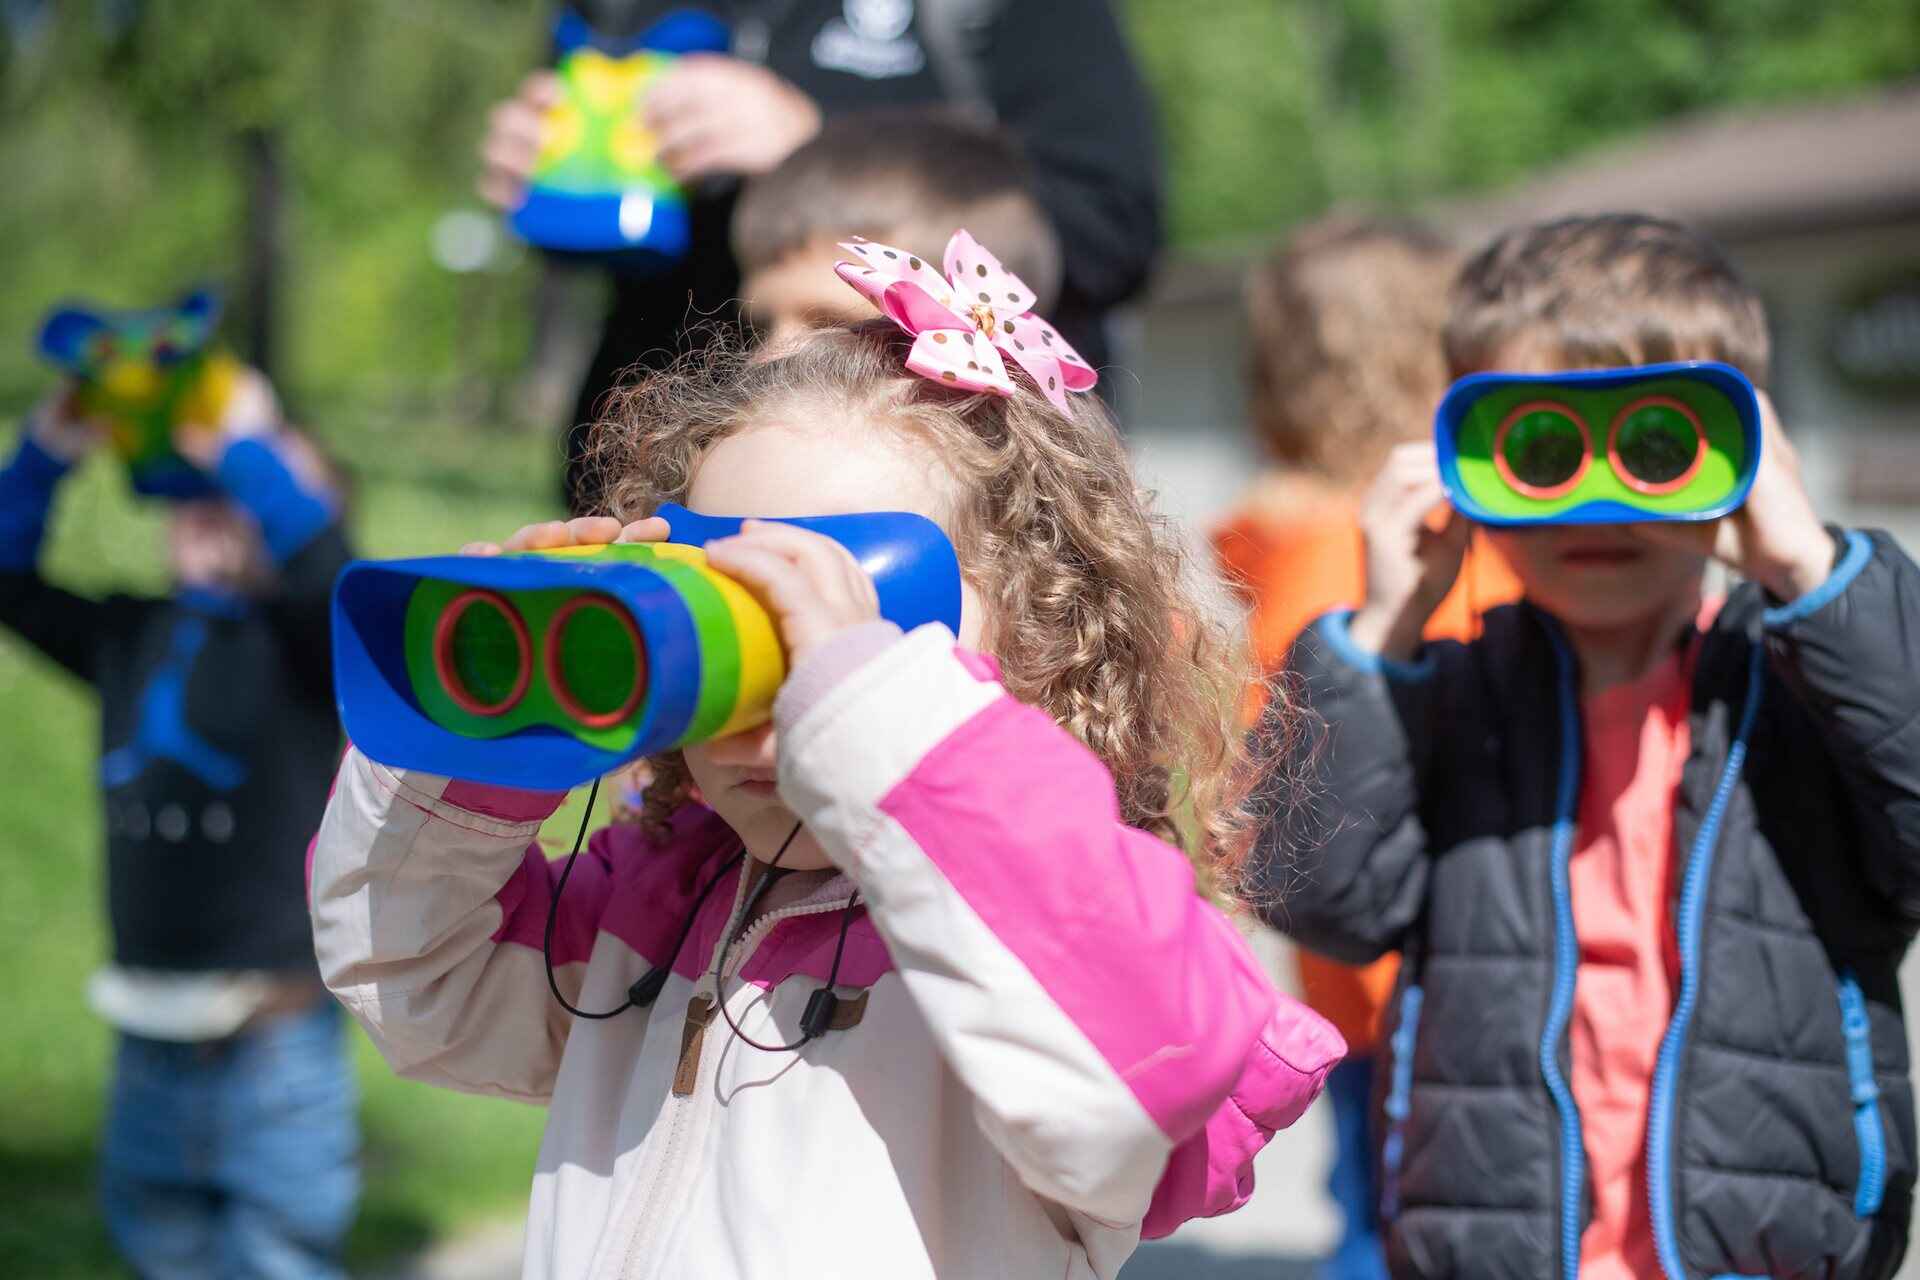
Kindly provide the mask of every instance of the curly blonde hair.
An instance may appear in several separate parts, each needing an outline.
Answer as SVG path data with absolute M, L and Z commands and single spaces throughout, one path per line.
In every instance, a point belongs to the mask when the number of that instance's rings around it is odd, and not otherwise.
M 707 450 L 733 431 L 775 415 L 865 422 L 921 441 L 954 478 L 952 509 L 940 514 L 989 619 L 986 640 L 1011 695 L 1047 713 L 1100 757 L 1114 778 L 1123 820 L 1187 850 L 1204 892 L 1232 897 L 1252 830 L 1248 799 L 1258 773 L 1236 716 L 1250 666 L 1239 630 L 1203 602 L 1181 540 L 1137 486 L 1116 427 L 1096 397 L 1077 396 L 1071 416 L 1059 412 L 1022 377 L 1013 397 L 970 393 L 934 383 L 905 370 L 909 340 L 891 323 L 877 320 L 849 328 L 821 329 L 774 355 L 758 358 L 725 341 L 621 391 L 595 432 L 592 456 L 613 514 L 626 521 L 651 513 L 663 502 L 684 500 Z M 684 761 L 676 753 L 655 759 L 641 820 L 660 823 L 687 799 L 691 783 Z

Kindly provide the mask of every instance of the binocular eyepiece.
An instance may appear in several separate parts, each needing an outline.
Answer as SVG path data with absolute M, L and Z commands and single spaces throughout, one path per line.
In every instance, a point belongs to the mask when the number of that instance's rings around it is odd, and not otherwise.
M 670 542 L 571 548 L 516 555 L 357 562 L 344 570 L 335 590 L 333 614 L 336 689 L 347 734 L 365 754 L 383 763 L 498 785 L 561 790 L 590 780 L 635 757 L 749 729 L 767 720 L 787 667 L 775 622 L 744 586 L 707 565 L 703 544 L 739 530 L 740 519 L 709 517 L 668 505 Z M 953 548 L 936 524 L 911 513 L 873 513 L 790 520 L 840 541 L 874 578 L 883 616 L 907 629 L 935 620 L 958 630 L 961 580 Z
M 1757 472 L 1762 440 L 1758 394 L 1738 369 L 1712 362 L 1689 362 L 1541 375 L 1475 374 L 1455 382 L 1438 408 L 1435 427 L 1443 483 L 1454 506 L 1475 521 L 1497 526 L 1711 520 L 1741 506 Z

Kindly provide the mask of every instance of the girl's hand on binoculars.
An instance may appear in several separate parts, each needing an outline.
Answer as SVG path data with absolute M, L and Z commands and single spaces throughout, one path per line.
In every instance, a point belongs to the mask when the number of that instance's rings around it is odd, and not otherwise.
M 777 619 L 792 667 L 797 665 L 817 647 L 845 631 L 880 618 L 877 592 L 871 579 L 844 546 L 820 534 L 790 525 L 749 519 L 739 534 L 710 542 L 706 547 L 710 565 L 745 584 Z
M 1782 601 L 1791 601 L 1819 586 L 1832 573 L 1836 552 L 1834 540 L 1819 519 L 1803 484 L 1797 452 L 1785 435 L 1768 395 L 1760 393 L 1763 440 L 1761 462 L 1745 504 L 1731 515 L 1710 523 L 1652 522 L 1628 526 L 1644 540 L 1684 548 L 1707 555 L 1762 586 Z
M 506 551 L 544 550 L 572 546 L 599 546 L 617 542 L 663 542 L 669 534 L 669 526 L 662 517 L 649 517 L 623 525 L 613 517 L 579 517 L 566 521 L 550 521 L 523 526 L 502 543 L 479 541 L 467 543 L 460 550 L 460 554 L 486 556 L 501 554 Z
M 1408 442 L 1395 447 L 1363 500 L 1359 520 L 1365 546 L 1366 597 L 1349 623 L 1349 635 L 1361 648 L 1395 660 L 1409 660 L 1418 648 L 1427 621 L 1451 588 L 1459 572 L 1471 532 L 1469 521 L 1447 505 L 1439 474 L 1436 448 L 1432 442 Z

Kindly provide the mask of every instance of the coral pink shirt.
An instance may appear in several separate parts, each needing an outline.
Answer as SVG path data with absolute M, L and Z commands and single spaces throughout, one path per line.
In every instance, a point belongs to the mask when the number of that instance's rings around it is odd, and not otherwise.
M 1569 867 L 1579 961 L 1571 1026 L 1572 1088 L 1581 1113 L 1592 1194 L 1592 1216 L 1582 1238 L 1581 1275 L 1592 1280 L 1659 1278 L 1649 1215 L 1645 1144 L 1651 1090 L 1659 1046 L 1677 995 L 1679 964 L 1672 910 L 1676 889 L 1672 807 L 1690 745 L 1688 713 L 1698 634 L 1639 680 L 1602 690 L 1584 699 L 1584 758 L 1576 843 Z M 1715 606 L 1703 611 L 1703 628 Z

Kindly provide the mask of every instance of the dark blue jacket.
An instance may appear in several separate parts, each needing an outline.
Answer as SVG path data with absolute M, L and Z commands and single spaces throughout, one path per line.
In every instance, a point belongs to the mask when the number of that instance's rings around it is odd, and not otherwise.
M 1913 1103 L 1897 968 L 1920 921 L 1920 572 L 1885 534 L 1844 534 L 1830 580 L 1804 598 L 1777 608 L 1752 584 L 1735 590 L 1701 645 L 1690 716 L 1692 749 L 1674 802 L 1680 987 L 1658 1058 L 1647 1140 L 1652 1227 L 1668 1277 L 1785 1276 L 1848 1280 L 1892 1275 L 1906 1247 L 1915 1167 Z M 1551 618 L 1523 604 L 1489 614 L 1481 640 L 1427 646 L 1414 664 L 1387 663 L 1354 647 L 1341 614 L 1324 619 L 1297 642 L 1290 661 L 1325 728 L 1294 744 L 1295 763 L 1314 779 L 1318 831 L 1277 827 L 1262 838 L 1262 868 L 1284 891 L 1270 918 L 1305 946 L 1356 963 L 1398 948 L 1407 956 L 1381 1069 L 1383 1203 L 1391 1268 L 1396 1277 L 1574 1277 L 1589 1207 L 1580 1114 L 1571 1093 L 1567 1036 L 1578 956 L 1568 878 L 1582 768 L 1578 669 Z
M 118 964 L 165 970 L 252 969 L 311 972 L 314 962 L 305 901 L 304 856 L 322 813 L 341 742 L 331 689 L 328 613 L 332 580 L 350 556 L 331 501 L 306 489 L 266 441 L 245 440 L 228 447 L 214 480 L 254 516 L 277 568 L 272 593 L 246 598 L 186 589 L 165 597 L 81 596 L 42 579 L 36 563 L 54 492 L 67 467 L 26 438 L 0 476 L 0 622 L 99 693 L 100 778 L 113 956 Z M 76 725 L 8 724 L 0 731 L 28 735 L 85 732 Z

